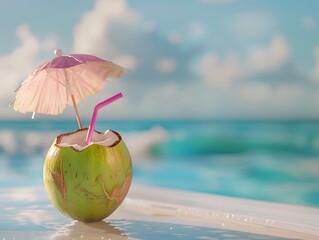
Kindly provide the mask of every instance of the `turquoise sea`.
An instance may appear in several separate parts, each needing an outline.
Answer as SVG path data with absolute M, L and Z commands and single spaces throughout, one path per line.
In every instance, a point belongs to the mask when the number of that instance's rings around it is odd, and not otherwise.
M 163 187 L 237 197 L 310 206 L 319 207 L 319 121 L 214 121 L 158 120 L 140 121 L 134 120 L 114 121 L 98 121 L 96 128 L 99 132 L 111 129 L 120 133 L 127 144 L 132 156 L 134 168 L 133 184 L 138 183 Z M 60 121 L 34 120 L 32 121 L 0 121 L 0 188 L 6 188 L 36 186 L 42 186 L 42 167 L 46 152 L 58 134 L 77 130 L 76 121 Z

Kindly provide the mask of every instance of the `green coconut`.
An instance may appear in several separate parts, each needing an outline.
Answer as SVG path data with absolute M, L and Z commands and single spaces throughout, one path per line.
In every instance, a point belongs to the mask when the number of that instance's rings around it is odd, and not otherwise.
M 67 216 L 83 222 L 93 222 L 102 220 L 114 212 L 124 199 L 128 192 L 132 178 L 132 164 L 129 152 L 124 142 L 119 134 L 114 131 L 109 130 L 104 133 L 94 132 L 91 145 L 85 147 L 84 140 L 88 129 L 82 129 L 77 131 L 60 135 L 55 140 L 48 152 L 45 160 L 43 174 L 45 188 L 50 199 L 54 206 Z

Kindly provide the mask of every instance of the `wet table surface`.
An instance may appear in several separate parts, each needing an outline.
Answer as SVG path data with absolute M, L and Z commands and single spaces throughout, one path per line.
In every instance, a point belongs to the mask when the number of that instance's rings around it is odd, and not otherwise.
M 121 206 L 109 217 L 103 221 L 94 223 L 86 224 L 67 218 L 51 205 L 43 187 L 8 188 L 0 190 L 0 240 L 19 239 L 103 239 L 111 240 L 118 239 L 257 239 L 319 239 L 319 209 L 231 198 L 210 195 L 156 188 L 145 186 L 133 185 L 127 197 Z

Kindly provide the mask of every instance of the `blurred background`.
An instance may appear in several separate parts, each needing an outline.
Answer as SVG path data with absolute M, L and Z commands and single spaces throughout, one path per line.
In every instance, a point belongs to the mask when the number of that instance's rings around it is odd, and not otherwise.
M 24 115 L 16 112 L 8 106 L 15 96 L 14 91 L 39 64 L 52 58 L 54 49 L 61 48 L 66 53 L 87 53 L 112 61 L 128 69 L 128 75 L 120 79 L 108 80 L 103 90 L 94 96 L 85 98 L 78 106 L 86 127 L 95 104 L 120 91 L 125 97 L 101 111 L 96 127 L 100 132 L 111 128 L 121 133 L 131 152 L 134 166 L 134 183 L 246 198 L 318 207 L 319 202 L 319 17 L 317 13 L 319 2 L 315 0 L 302 1 L 298 0 L 266 1 L 244 0 L 168 0 L 157 1 L 137 0 L 39 1 L 1 0 L 0 17 L 0 81 L 0 188 L 42 186 L 42 166 L 46 152 L 56 136 L 61 133 L 77 130 L 77 126 L 72 107 L 67 107 L 61 116 L 46 116 L 38 114 L 31 121 L 31 114 Z

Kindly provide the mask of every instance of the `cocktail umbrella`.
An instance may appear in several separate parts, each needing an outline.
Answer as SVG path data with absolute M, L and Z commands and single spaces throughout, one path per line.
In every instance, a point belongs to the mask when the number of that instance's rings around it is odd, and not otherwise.
M 33 112 L 33 114 L 38 113 L 57 115 L 62 113 L 66 104 L 73 105 L 80 130 L 82 127 L 82 123 L 77 108 L 77 104 L 84 96 L 93 95 L 102 89 L 107 78 L 118 78 L 124 75 L 125 69 L 109 61 L 104 60 L 92 55 L 82 54 L 73 54 L 63 55 L 62 49 L 55 50 L 56 57 L 50 61 L 44 63 L 35 69 L 33 73 L 26 79 L 16 91 L 16 97 L 10 105 L 15 110 L 22 113 Z

